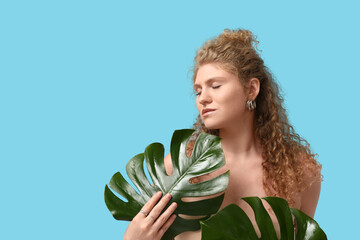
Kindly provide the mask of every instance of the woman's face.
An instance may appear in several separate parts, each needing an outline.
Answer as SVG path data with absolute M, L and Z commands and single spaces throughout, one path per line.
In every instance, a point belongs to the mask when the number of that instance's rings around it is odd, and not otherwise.
M 243 86 L 237 76 L 222 69 L 215 63 L 209 63 L 201 66 L 198 70 L 194 85 L 194 89 L 197 93 L 196 104 L 200 115 L 205 125 L 209 129 L 221 129 L 232 125 L 241 123 L 245 116 L 245 115 L 249 113 L 246 108 L 247 95 Z

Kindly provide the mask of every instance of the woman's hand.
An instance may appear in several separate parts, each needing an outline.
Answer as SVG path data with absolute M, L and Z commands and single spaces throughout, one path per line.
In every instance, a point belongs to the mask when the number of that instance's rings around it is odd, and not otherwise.
M 178 205 L 174 202 L 161 214 L 162 211 L 171 198 L 171 194 L 167 194 L 159 201 L 162 195 L 162 192 L 157 192 L 143 207 L 137 215 L 133 219 L 130 223 L 126 231 L 124 236 L 124 240 L 159 240 L 175 220 L 176 216 L 175 214 L 172 214 Z

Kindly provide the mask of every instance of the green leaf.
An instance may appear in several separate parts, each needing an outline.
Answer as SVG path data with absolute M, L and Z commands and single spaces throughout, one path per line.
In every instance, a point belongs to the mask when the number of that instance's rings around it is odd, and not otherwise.
M 140 194 L 131 187 L 119 172 L 115 173 L 111 179 L 108 187 L 105 187 L 105 203 L 116 220 L 126 220 L 130 221 L 139 211 L 146 202 L 158 191 L 162 191 L 163 194 L 170 193 L 172 198 L 168 205 L 173 202 L 177 202 L 178 206 L 175 213 L 196 216 L 209 216 L 217 212 L 223 200 L 224 194 L 204 200 L 191 202 L 184 202 L 180 199 L 184 197 L 198 197 L 211 195 L 223 192 L 227 187 L 229 176 L 229 172 L 223 174 L 210 180 L 193 184 L 189 182 L 191 178 L 198 177 L 212 172 L 225 165 L 225 161 L 219 138 L 215 136 L 203 133 L 198 136 L 191 156 L 187 158 L 186 151 L 186 146 L 194 130 L 186 129 L 175 131 L 172 138 L 170 151 L 173 165 L 173 174 L 169 176 L 166 173 L 164 165 L 164 148 L 162 144 L 158 143 L 150 144 L 145 150 L 144 154 L 138 154 L 131 159 L 126 166 L 126 170 L 129 177 L 139 191 Z M 177 235 L 185 231 L 194 231 L 200 229 L 200 220 L 206 219 L 185 219 L 178 216 L 175 221 L 165 234 L 162 239 L 172 239 Z M 143 164 L 144 159 L 153 184 L 152 186 L 144 173 Z M 109 188 L 109 187 L 128 201 L 126 202 L 118 198 Z
M 243 210 L 238 206 L 234 204 L 230 204 L 223 209 L 219 212 L 207 220 L 201 222 L 202 236 L 202 240 L 220 240 L 227 239 L 232 240 L 232 239 L 236 240 L 241 238 L 242 239 L 258 239 L 257 235 L 252 224 L 250 220 Z
M 291 211 L 294 216 L 296 220 L 297 228 L 296 240 L 326 240 L 327 238 L 326 234 L 323 231 L 319 226 L 317 222 L 310 217 L 308 216 L 304 213 L 297 209 L 291 209 Z
M 247 202 L 251 207 L 253 210 L 255 214 L 255 219 L 261 233 L 261 238 L 259 239 L 277 240 L 276 232 L 273 225 L 272 221 L 270 217 L 262 203 L 261 199 L 257 197 L 248 197 L 242 199 Z
M 294 238 L 294 228 L 293 221 L 289 206 L 285 199 L 274 197 L 264 197 L 266 198 L 262 198 L 267 201 L 273 210 L 277 218 L 280 228 L 280 232 L 281 240 L 293 240 Z
M 232 203 L 210 218 L 201 222 L 202 240 L 215 240 L 226 239 L 249 240 L 257 240 L 259 239 L 249 218 L 240 207 Z M 326 235 L 316 222 L 316 221 L 306 215 L 299 210 L 295 209 L 290 209 L 287 203 L 284 199 L 276 197 L 266 197 L 265 200 L 269 203 L 277 218 L 280 225 L 281 239 L 284 240 L 290 240 L 294 239 L 294 227 L 293 220 L 291 213 L 294 215 L 297 223 L 297 231 L 296 240 L 327 240 Z M 260 198 L 256 197 L 246 197 L 248 198 L 243 198 L 252 208 L 255 214 L 255 218 L 261 234 L 261 239 L 266 240 L 270 240 L 277 239 L 273 223 L 270 217 L 266 211 Z

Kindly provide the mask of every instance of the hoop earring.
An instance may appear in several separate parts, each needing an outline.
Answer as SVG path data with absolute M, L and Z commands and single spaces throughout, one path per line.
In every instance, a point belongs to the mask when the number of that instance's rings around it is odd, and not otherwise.
M 247 107 L 249 111 L 254 111 L 256 108 L 256 102 L 252 100 L 248 100 L 246 103 Z

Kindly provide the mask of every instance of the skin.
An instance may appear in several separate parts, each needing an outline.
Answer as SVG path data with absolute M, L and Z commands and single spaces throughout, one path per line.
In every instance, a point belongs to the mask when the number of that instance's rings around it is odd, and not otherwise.
M 159 240 L 174 221 L 177 215 L 172 214 L 176 208 L 178 204 L 172 203 L 161 215 L 160 213 L 164 208 L 171 198 L 171 194 L 166 194 L 163 198 L 161 192 L 158 192 L 146 203 L 142 209 L 143 212 L 139 212 L 130 223 L 124 235 L 124 240 L 141 240 L 148 239 Z
M 217 171 L 207 175 L 192 179 L 193 183 L 204 181 L 219 175 L 231 169 L 228 188 L 225 192 L 225 197 L 220 209 L 232 203 L 239 205 L 250 218 L 259 236 L 260 234 L 255 221 L 254 213 L 248 204 L 240 198 L 254 196 L 263 197 L 267 196 L 263 187 L 262 149 L 255 134 L 254 119 L 254 112 L 247 109 L 246 104 L 247 100 L 255 100 L 260 91 L 260 81 L 253 77 L 245 87 L 236 76 L 222 69 L 221 66 L 215 63 L 201 65 L 197 73 L 194 88 L 197 94 L 196 105 L 203 121 L 206 127 L 210 129 L 219 129 L 219 134 L 226 161 L 225 166 Z M 130 224 L 125 234 L 126 239 L 160 239 L 163 232 L 158 229 L 167 229 L 171 224 L 173 220 L 169 216 L 174 212 L 170 206 L 162 215 L 165 220 L 153 225 L 144 214 L 139 213 Z M 320 183 L 314 183 L 305 191 L 295 197 L 295 203 L 293 207 L 297 208 L 313 218 L 320 193 Z M 161 211 L 166 204 L 162 199 L 156 206 L 155 204 L 160 197 L 158 195 L 155 199 L 151 199 L 144 207 L 148 212 L 153 213 L 158 216 Z M 198 240 L 202 238 L 199 230 L 195 232 L 186 232 L 179 235 L 174 239 L 178 240 Z M 279 232 L 280 232 L 277 220 L 270 207 L 264 200 L 263 202 L 273 221 L 279 238 Z M 172 167 L 170 153 L 164 159 L 167 174 L 172 175 Z M 184 201 L 192 201 L 207 198 L 203 197 L 201 198 L 185 198 Z M 212 109 L 213 111 L 203 114 L 203 109 Z M 150 233 L 157 238 L 147 238 Z

